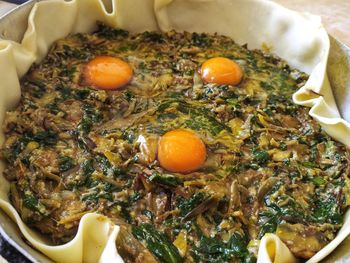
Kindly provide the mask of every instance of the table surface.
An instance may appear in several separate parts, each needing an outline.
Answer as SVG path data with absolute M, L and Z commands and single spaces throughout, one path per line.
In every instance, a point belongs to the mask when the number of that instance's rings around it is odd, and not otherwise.
M 306 12 L 321 16 L 323 24 L 329 33 L 343 43 L 350 47 L 350 0 L 273 0 L 273 1 L 281 4 L 291 9 L 302 12 Z
M 321 16 L 323 22 L 328 32 L 340 41 L 350 46 L 350 0 L 272 0 L 289 8 L 302 12 L 307 12 Z M 0 262 L 2 262 L 2 256 L 11 263 L 26 263 L 30 262 L 14 249 L 0 236 Z M 0 1 L 0 16 L 16 6 Z

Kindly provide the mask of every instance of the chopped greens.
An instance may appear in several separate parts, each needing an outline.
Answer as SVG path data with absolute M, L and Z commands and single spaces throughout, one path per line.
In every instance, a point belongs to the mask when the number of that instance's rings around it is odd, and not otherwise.
M 156 230 L 153 225 L 147 224 L 143 224 L 141 225 L 132 227 L 132 233 L 138 240 L 143 241 L 145 245 L 157 258 L 163 262 L 170 263 L 177 263 L 184 262 L 180 255 L 177 249 L 171 242 L 167 236 L 159 231 Z
M 6 113 L 3 127 L 5 138 L 0 155 L 7 165 L 2 175 L 10 182 L 10 200 L 24 221 L 53 239 L 53 243 L 64 244 L 74 237 L 80 220 L 85 213 L 94 212 L 107 216 L 122 229 L 124 242 L 116 244 L 125 262 L 143 261 L 148 262 L 256 262 L 258 242 L 266 233 L 274 233 L 286 244 L 297 258 L 308 259 L 333 239 L 343 223 L 344 212 L 350 207 L 349 173 L 350 155 L 347 148 L 329 137 L 318 123 L 307 114 L 310 109 L 294 104 L 292 95 L 306 83 L 308 76 L 272 54 L 238 45 L 230 38 L 216 34 L 181 32 L 142 32 L 136 34 L 98 22 L 96 32 L 73 34 L 54 43 L 47 56 L 40 64 L 34 64 L 21 81 L 21 99 L 17 108 Z M 117 57 L 132 67 L 131 81 L 122 87 L 106 90 L 90 84 L 85 65 L 92 59 L 101 56 Z M 177 144 L 183 148 L 182 154 L 171 148 L 169 161 L 179 166 L 200 154 L 201 163 L 193 169 L 171 169 L 161 161 L 160 146 L 164 135 L 180 129 L 194 133 L 202 143 L 198 147 L 189 142 Z M 202 64 L 209 58 L 224 57 L 236 62 L 244 73 L 240 83 L 235 85 L 207 82 L 201 71 Z M 312 239 L 312 248 L 306 243 Z
M 175 187 L 181 184 L 181 182 L 178 178 L 173 175 L 169 174 L 164 174 L 154 173 L 149 177 L 148 178 L 151 182 L 156 183 L 167 186 L 174 187 Z

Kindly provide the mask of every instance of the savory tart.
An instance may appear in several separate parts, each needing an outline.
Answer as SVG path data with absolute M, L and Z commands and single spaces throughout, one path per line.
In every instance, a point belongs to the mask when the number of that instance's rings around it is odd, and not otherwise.
M 26 223 L 51 237 L 55 245 L 66 242 L 74 237 L 81 217 L 90 211 L 104 214 L 121 227 L 117 242 L 118 251 L 126 262 L 254 262 L 260 239 L 267 233 L 274 233 L 285 243 L 295 256 L 308 259 L 333 239 L 342 224 L 344 212 L 349 205 L 349 154 L 346 147 L 330 138 L 308 114 L 308 109 L 292 103 L 292 94 L 307 81 L 308 75 L 289 67 L 283 60 L 265 52 L 237 45 L 228 37 L 201 33 L 147 32 L 132 35 L 125 31 L 100 24 L 94 34 L 75 34 L 56 42 L 42 63 L 33 65 L 21 82 L 22 91 L 21 100 L 17 108 L 7 113 L 4 125 L 6 139 L 1 150 L 2 158 L 8 163 L 3 175 L 11 182 L 10 199 Z

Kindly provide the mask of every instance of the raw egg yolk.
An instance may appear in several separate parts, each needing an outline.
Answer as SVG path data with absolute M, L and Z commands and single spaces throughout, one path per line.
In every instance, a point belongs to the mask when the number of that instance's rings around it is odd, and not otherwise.
M 109 90 L 117 89 L 127 84 L 131 80 L 133 73 L 133 71 L 129 64 L 122 60 L 118 58 L 107 56 L 98 56 L 86 63 L 84 75 L 86 83 L 100 89 Z
M 208 60 L 203 63 L 201 69 L 201 76 L 204 81 L 208 83 L 224 84 L 231 85 L 237 85 L 242 80 L 243 74 L 242 70 L 238 64 L 231 60 L 227 58 L 221 57 L 216 57 Z
M 158 159 L 162 167 L 167 170 L 173 172 L 188 173 L 194 171 L 198 169 L 202 166 L 205 161 L 206 157 L 206 149 L 205 145 L 202 141 L 193 131 L 189 130 L 182 129 L 178 129 L 166 133 L 160 138 L 158 148 Z

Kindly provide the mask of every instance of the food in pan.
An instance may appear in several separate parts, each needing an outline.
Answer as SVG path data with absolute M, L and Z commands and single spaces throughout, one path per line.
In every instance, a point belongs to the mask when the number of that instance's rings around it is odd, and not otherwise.
M 22 94 L 20 103 L 16 109 L 7 113 L 4 125 L 6 140 L 1 149 L 2 158 L 8 163 L 3 175 L 11 182 L 10 199 L 26 223 L 51 237 L 57 245 L 74 238 L 81 217 L 90 211 L 106 215 L 121 227 L 117 242 L 118 251 L 126 262 L 253 262 L 256 257 L 259 240 L 267 233 L 274 233 L 285 243 L 295 256 L 308 259 L 333 239 L 341 226 L 344 213 L 349 204 L 349 154 L 346 147 L 331 139 L 308 114 L 308 109 L 294 104 L 291 96 L 309 78 L 306 74 L 291 68 L 282 60 L 265 52 L 237 45 L 228 37 L 201 33 L 147 32 L 133 35 L 124 30 L 111 28 L 99 23 L 99 29 L 93 34 L 75 34 L 56 42 L 42 63 L 33 65 L 21 82 Z

